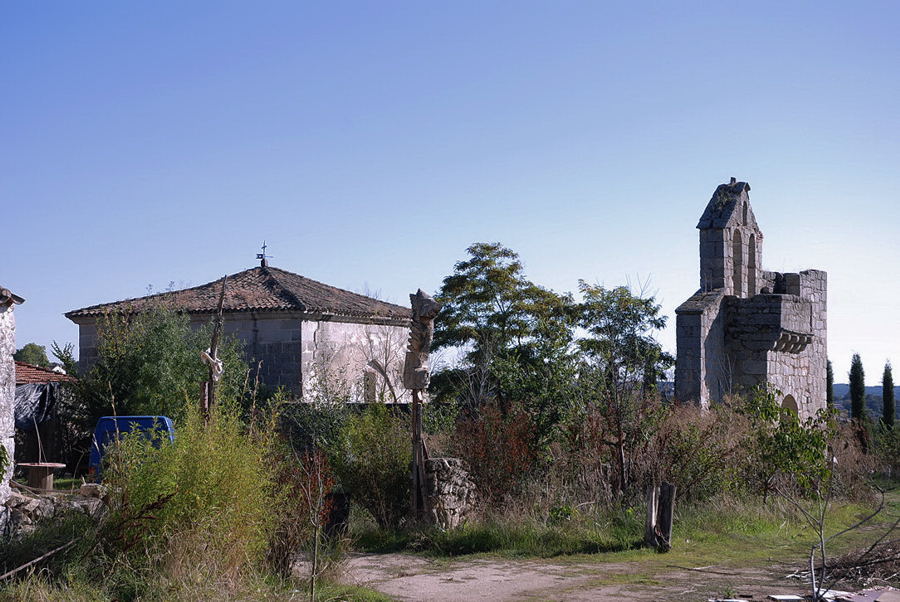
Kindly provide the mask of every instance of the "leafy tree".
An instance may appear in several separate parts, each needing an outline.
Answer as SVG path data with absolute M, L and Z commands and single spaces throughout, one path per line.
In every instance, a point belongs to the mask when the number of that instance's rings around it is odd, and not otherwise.
M 577 342 L 580 347 L 597 367 L 601 369 L 605 379 L 605 385 L 612 394 L 622 394 L 639 386 L 642 393 L 647 393 L 657 380 L 674 362 L 672 356 L 664 352 L 653 336 L 654 331 L 664 328 L 667 318 L 659 315 L 660 307 L 654 298 L 634 294 L 628 287 L 622 286 L 610 289 L 597 285 L 590 285 L 582 280 L 578 285 L 584 301 L 579 305 L 579 325 L 587 331 L 588 335 Z
M 826 368 L 826 400 L 829 407 L 833 406 L 834 402 L 834 380 L 833 369 L 831 361 L 827 359 Z
M 50 363 L 47 356 L 45 347 L 34 343 L 28 343 L 14 353 L 14 360 L 45 368 L 50 368 Z
M 98 416 L 111 414 L 134 415 L 145 414 L 179 416 L 186 403 L 200 399 L 200 383 L 208 379 L 208 368 L 201 362 L 200 353 L 210 344 L 211 324 L 198 329 L 192 329 L 187 315 L 163 308 L 157 308 L 147 312 L 134 314 L 109 314 L 102 319 L 98 327 L 99 341 L 97 362 L 76 387 L 85 407 L 86 426 L 91 426 Z M 238 342 L 227 338 L 218 349 L 225 368 L 218 390 L 220 399 L 239 399 L 248 372 Z
M 455 264 L 453 274 L 446 277 L 436 297 L 443 305 L 440 316 L 436 322 L 433 349 L 456 347 L 463 352 L 464 367 L 435 377 L 435 388 L 446 394 L 463 395 L 475 406 L 497 399 L 505 411 L 511 401 L 529 400 L 549 424 L 555 422 L 554 411 L 546 412 L 559 397 L 551 394 L 549 384 L 565 381 L 571 373 L 574 315 L 572 297 L 559 295 L 529 281 L 517 254 L 499 243 L 476 243 L 467 248 L 468 258 Z
M 578 324 L 588 335 L 577 342 L 587 359 L 579 379 L 587 404 L 599 412 L 609 433 L 606 440 L 614 449 L 618 475 L 617 490 L 623 494 L 629 484 L 629 456 L 638 443 L 646 437 L 648 428 L 654 423 L 650 415 L 656 406 L 650 402 L 655 395 L 655 384 L 659 375 L 674 363 L 674 359 L 662 350 L 660 345 L 653 337 L 653 332 L 665 326 L 666 317 L 659 315 L 660 306 L 653 298 L 635 294 L 627 287 L 622 286 L 610 289 L 580 281 L 579 288 L 584 301 L 578 306 L 579 316 Z
M 55 358 L 62 366 L 65 371 L 68 375 L 76 376 L 78 372 L 78 365 L 74 355 L 74 345 L 71 343 L 65 343 L 62 347 L 54 340 L 51 345 L 51 351 Z
M 890 362 L 887 362 L 884 368 L 882 386 L 883 409 L 882 412 L 882 421 L 885 426 L 892 429 L 895 421 L 895 406 L 894 385 L 892 375 L 892 368 Z
M 859 354 L 852 355 L 851 368 L 849 374 L 849 382 L 851 401 L 851 418 L 855 420 L 862 420 L 865 416 L 865 379 L 863 366 Z

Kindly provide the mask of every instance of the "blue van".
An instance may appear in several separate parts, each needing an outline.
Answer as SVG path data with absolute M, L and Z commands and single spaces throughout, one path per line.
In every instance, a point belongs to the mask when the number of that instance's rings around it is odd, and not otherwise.
M 162 434 L 162 438 L 168 438 L 169 442 L 174 442 L 174 426 L 172 420 L 165 416 L 106 416 L 99 419 L 95 429 L 90 452 L 88 474 L 99 479 L 101 471 L 101 467 L 106 445 L 117 439 L 117 434 L 121 434 L 134 431 L 142 432 L 147 439 L 151 439 L 151 434 L 156 431 Z

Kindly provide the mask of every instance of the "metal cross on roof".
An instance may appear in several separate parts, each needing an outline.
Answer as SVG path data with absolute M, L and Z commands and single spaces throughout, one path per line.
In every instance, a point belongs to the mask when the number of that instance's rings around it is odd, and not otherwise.
M 274 257 L 266 254 L 267 245 L 265 240 L 261 247 L 262 253 L 256 253 L 256 259 L 260 260 L 261 267 L 267 267 L 268 265 L 267 258 L 272 258 Z

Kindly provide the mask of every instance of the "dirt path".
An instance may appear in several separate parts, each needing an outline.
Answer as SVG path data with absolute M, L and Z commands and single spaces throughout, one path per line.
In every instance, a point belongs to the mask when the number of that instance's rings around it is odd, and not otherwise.
M 368 587 L 401 601 L 557 600 L 574 601 L 603 600 L 705 600 L 711 597 L 740 594 L 762 599 L 773 593 L 802 593 L 798 583 L 784 578 L 788 571 L 786 567 L 773 567 L 766 569 L 737 569 L 711 566 L 693 570 L 662 565 L 655 562 L 611 562 L 593 561 L 587 556 L 575 561 L 557 562 L 550 560 L 510 560 L 491 558 L 452 560 L 434 560 L 406 554 L 355 555 L 345 563 L 341 579 L 345 582 Z

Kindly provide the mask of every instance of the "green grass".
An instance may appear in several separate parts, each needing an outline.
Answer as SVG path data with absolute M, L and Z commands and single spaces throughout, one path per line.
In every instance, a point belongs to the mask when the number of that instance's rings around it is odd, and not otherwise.
M 533 517 L 520 517 L 479 521 L 449 532 L 428 528 L 384 530 L 357 518 L 350 523 L 356 550 L 371 553 L 407 552 L 449 558 L 475 554 L 487 554 L 510 557 L 556 558 L 555 562 L 583 562 L 588 556 L 593 561 L 639 561 L 687 565 L 759 563 L 775 558 L 784 559 L 801 557 L 807 553 L 816 536 L 796 510 L 782 500 L 770 500 L 765 504 L 758 498 L 740 500 L 725 497 L 707 503 L 677 508 L 673 534 L 673 549 L 665 555 L 642 547 L 643 517 L 641 508 L 575 515 L 571 520 L 556 524 Z M 839 501 L 832 506 L 827 523 L 829 533 L 834 533 L 856 522 L 872 510 L 866 505 Z M 845 535 L 831 545 L 831 554 L 850 549 L 871 536 L 872 527 Z M 882 524 L 900 513 L 900 491 L 889 492 L 887 511 L 875 521 Z
M 561 524 L 547 524 L 536 521 L 496 519 L 464 525 L 457 529 L 445 532 L 431 527 L 397 530 L 384 530 L 369 524 L 358 525 L 353 535 L 356 550 L 374 553 L 384 553 L 406 551 L 417 552 L 436 557 L 451 557 L 475 554 L 493 553 L 508 557 L 533 557 L 548 558 L 568 555 L 605 553 L 634 549 L 640 546 L 639 534 L 642 528 L 634 513 L 622 513 L 604 518 L 604 522 L 599 522 L 587 516 Z
M 54 490 L 65 491 L 77 490 L 82 485 L 82 478 L 64 477 L 54 479 Z

